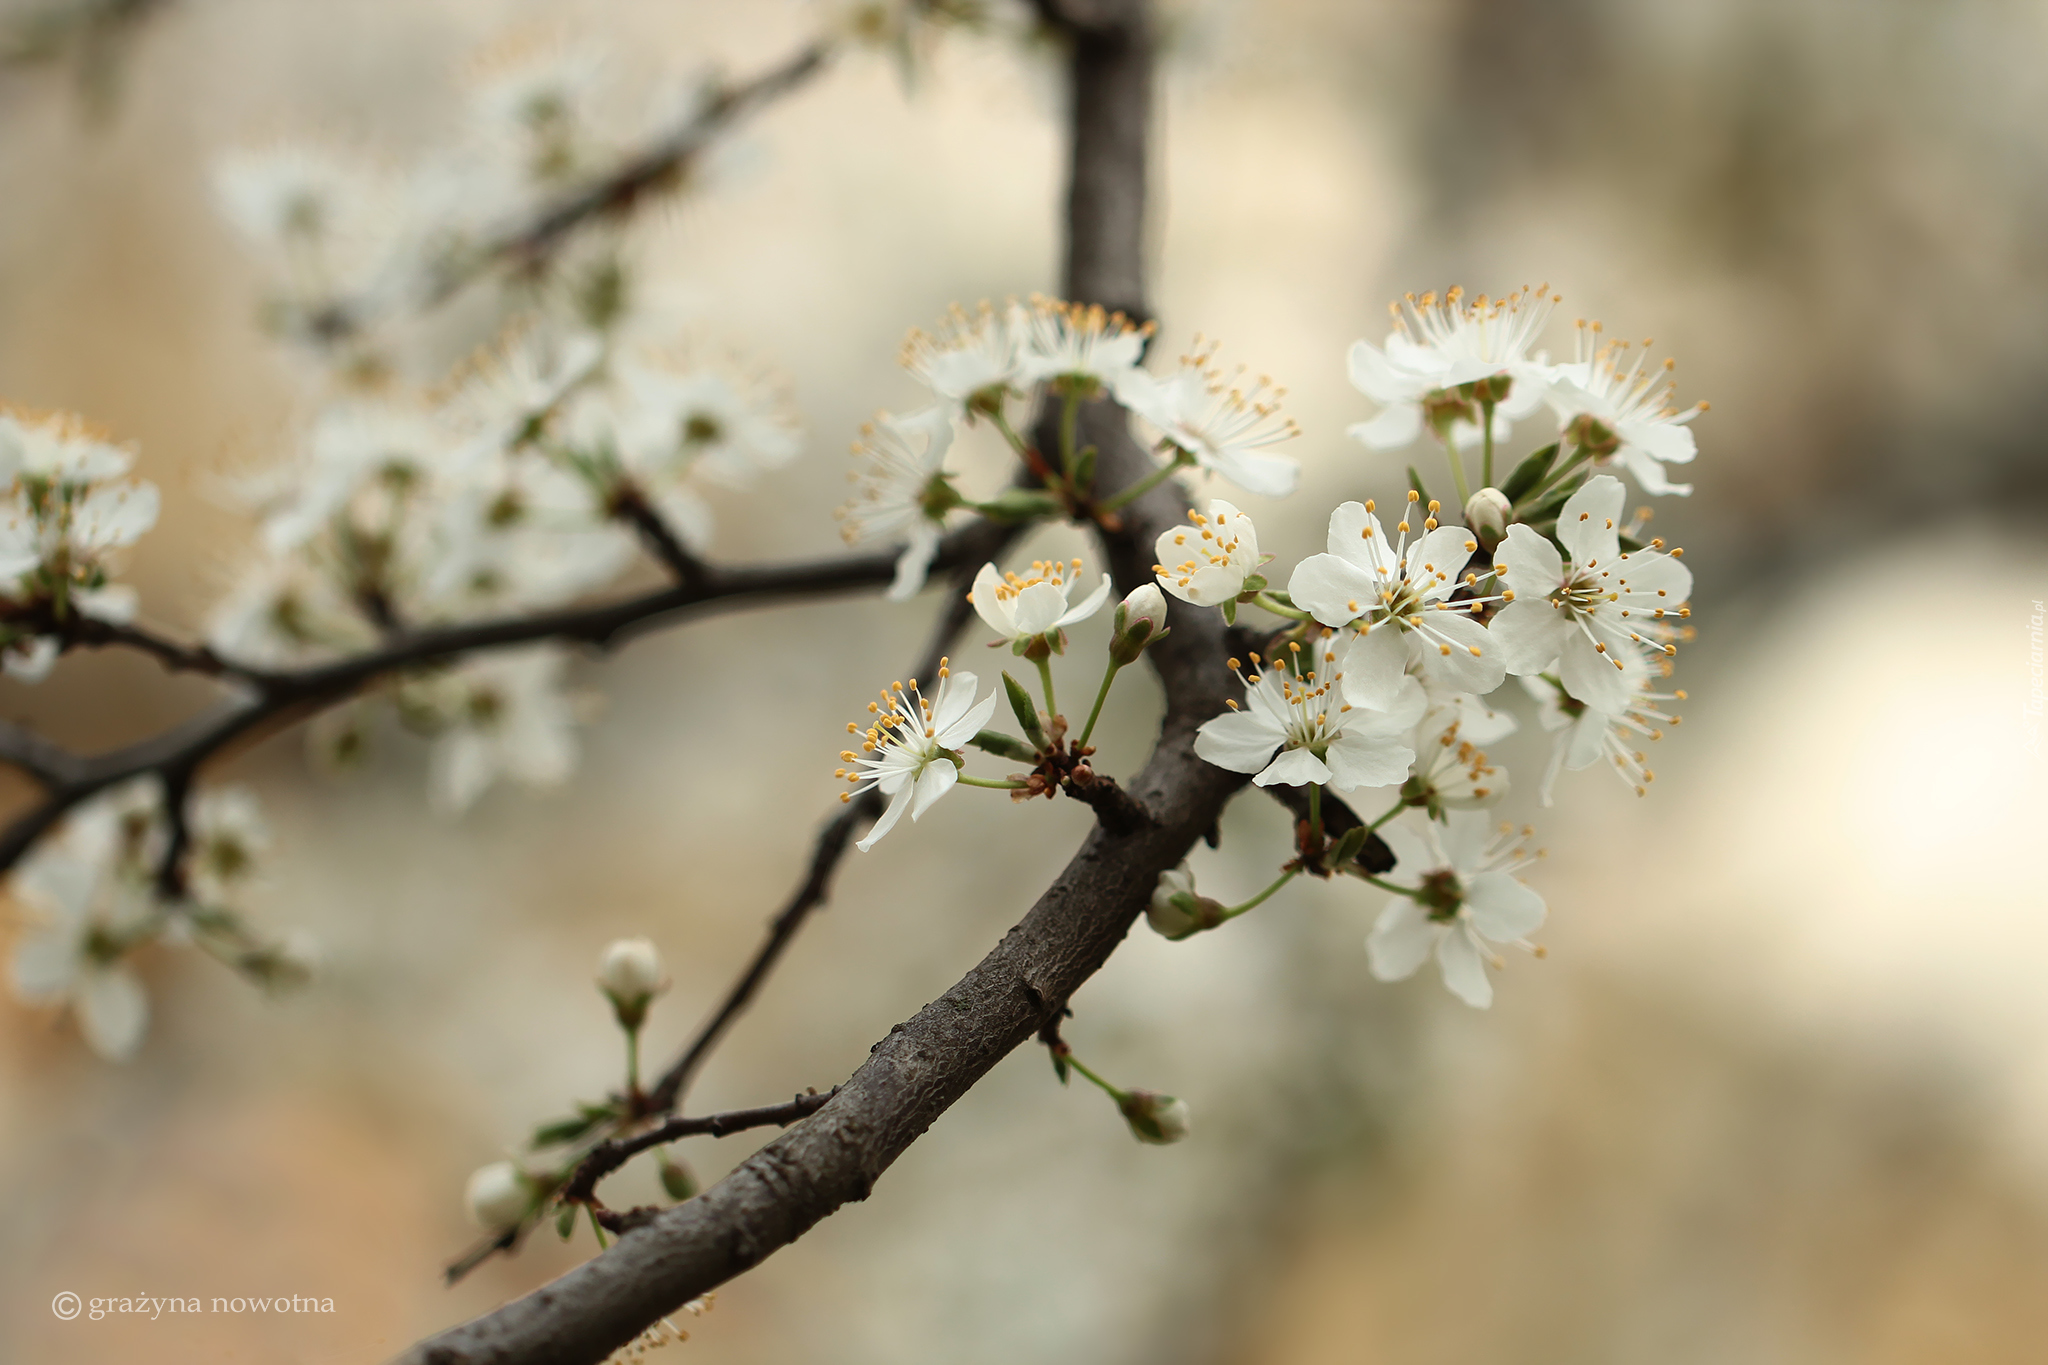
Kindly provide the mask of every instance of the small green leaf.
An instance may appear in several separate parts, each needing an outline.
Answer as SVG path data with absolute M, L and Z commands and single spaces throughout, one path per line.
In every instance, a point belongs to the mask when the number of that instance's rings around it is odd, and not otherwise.
M 1034 763 L 1037 759 L 1037 753 L 1027 745 L 1013 737 L 998 731 L 981 730 L 968 742 L 976 748 L 1006 758 L 1025 763 Z
M 1426 504 L 1430 499 L 1426 488 L 1416 467 L 1410 465 L 1407 469 L 1411 489 L 1418 493 L 1422 503 Z
M 1326 869 L 1337 869 L 1353 861 L 1363 847 L 1369 833 L 1365 826 L 1359 825 L 1348 830 L 1324 855 L 1323 864 Z
M 1056 1076 L 1062 1085 L 1068 1084 L 1070 1079 L 1070 1068 L 1065 1055 L 1055 1049 L 1050 1055 Z
M 1538 487 L 1553 465 L 1559 452 L 1559 444 L 1555 442 L 1534 452 L 1517 465 L 1499 491 L 1512 502 L 1517 501 Z
M 556 1219 L 556 1229 L 561 1239 L 567 1241 L 573 1233 L 578 1214 L 577 1205 L 565 1203 L 561 1207 Z
M 1044 751 L 1049 747 L 1036 707 L 1029 694 L 1006 670 L 1002 675 L 1006 694 L 1013 712 L 1025 734 L 1026 738 L 1039 751 Z

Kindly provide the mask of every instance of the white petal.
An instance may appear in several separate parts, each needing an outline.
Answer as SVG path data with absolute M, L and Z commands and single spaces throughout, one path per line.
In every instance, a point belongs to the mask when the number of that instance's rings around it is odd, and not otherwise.
M 1348 728 L 1329 746 L 1326 755 L 1332 785 L 1337 791 L 1346 792 L 1362 787 L 1382 787 L 1397 784 L 1406 779 L 1415 754 L 1404 742 L 1405 733 L 1378 736 Z
M 867 851 L 892 829 L 910 805 L 914 785 L 904 782 L 897 788 L 888 805 L 867 836 L 855 845 L 862 852 Z
M 1557 525 L 1557 540 L 1568 550 L 1575 567 L 1605 566 L 1619 555 L 1618 528 L 1626 494 L 1620 481 L 1608 475 L 1596 475 L 1572 495 L 1560 512 Z
M 1374 417 L 1346 427 L 1346 434 L 1375 450 L 1397 450 L 1412 444 L 1422 432 L 1423 420 L 1420 406 L 1412 401 L 1389 406 Z
M 1509 527 L 1505 538 L 1494 554 L 1495 566 L 1504 583 L 1525 600 L 1551 591 L 1562 583 L 1564 575 L 1562 558 L 1554 544 L 1519 521 Z
M 928 764 L 915 782 L 911 818 L 915 821 L 937 800 L 956 784 L 959 771 L 950 760 L 941 758 Z
M 48 1004 L 63 999 L 71 990 L 80 969 L 79 940 L 75 933 L 67 931 L 46 931 L 26 935 L 17 943 L 12 960 L 12 985 L 17 998 L 28 1004 Z
M 1444 642 L 1411 631 L 1410 640 L 1421 645 L 1424 665 L 1437 686 L 1484 695 L 1499 687 L 1506 674 L 1505 651 L 1485 627 L 1465 613 L 1452 610 L 1432 610 L 1424 616 L 1432 633 L 1449 637 L 1448 654 Z
M 1328 766 L 1307 749 L 1298 748 L 1284 751 L 1274 758 L 1272 763 L 1254 777 L 1254 784 L 1258 786 L 1320 784 L 1329 782 L 1332 775 Z
M 123 1061 L 132 1055 L 143 1039 L 148 1017 L 147 999 L 139 983 L 127 969 L 118 966 L 89 971 L 81 981 L 75 1002 L 84 1036 L 94 1051 L 108 1060 Z
M 1105 572 L 1097 589 L 1081 603 L 1069 609 L 1055 621 L 1055 625 L 1064 627 L 1088 619 L 1100 610 L 1112 592 L 1113 586 L 1111 576 Z
M 1408 647 L 1402 631 L 1389 621 L 1373 627 L 1369 632 L 1353 634 L 1344 641 L 1338 656 L 1338 668 L 1342 676 L 1341 688 L 1345 700 L 1353 705 L 1378 710 L 1388 710 L 1405 694 Z
M 1299 484 L 1300 464 L 1294 458 L 1258 451 L 1225 449 L 1205 463 L 1218 475 L 1239 487 L 1259 495 L 1278 498 L 1291 495 Z
M 1476 874 L 1468 883 L 1465 898 L 1474 928 L 1487 939 L 1510 942 L 1524 938 L 1541 926 L 1545 919 L 1546 907 L 1540 895 L 1507 872 L 1495 871 Z
M 1344 626 L 1378 602 L 1378 581 L 1363 569 L 1343 557 L 1328 553 L 1311 556 L 1298 564 L 1289 579 L 1288 592 L 1295 604 L 1308 611 L 1322 624 L 1333 627 Z
M 1464 926 L 1456 925 L 1442 936 L 1436 946 L 1436 956 L 1446 987 L 1465 1003 L 1475 1008 L 1484 1009 L 1490 1006 L 1493 994 L 1480 946 Z
M 1520 598 L 1504 606 L 1486 628 L 1500 661 L 1508 672 L 1520 675 L 1533 675 L 1547 670 L 1574 633 L 1567 615 L 1544 598 Z
M 1194 747 L 1197 756 L 1216 766 L 1239 773 L 1258 773 L 1266 766 L 1274 750 L 1285 740 L 1285 731 L 1265 717 L 1248 711 L 1232 711 L 1207 721 L 1199 729 Z
M 895 565 L 895 577 L 886 596 L 889 601 L 907 601 L 922 589 L 927 579 L 930 565 L 936 554 L 940 541 L 940 531 L 929 522 L 920 520 L 908 532 L 908 540 Z
M 1014 637 L 1021 637 L 1041 635 L 1054 628 L 1066 606 L 1066 596 L 1062 588 L 1048 581 L 1039 581 L 1024 587 L 1010 602 Z
M 1441 851 L 1433 846 L 1429 837 L 1403 819 L 1399 818 L 1380 828 L 1378 833 L 1396 859 L 1394 871 L 1404 884 L 1419 884 L 1423 875 L 1443 865 Z
M 1566 688 L 1574 698 L 1600 711 L 1615 715 L 1622 712 L 1631 698 L 1633 687 L 1624 672 L 1617 668 L 1609 655 L 1598 652 L 1582 632 L 1573 631 L 1566 636 L 1558 657 L 1560 676 Z
M 1428 956 L 1440 928 L 1430 921 L 1420 905 L 1404 896 L 1390 901 L 1380 915 L 1367 941 L 1371 973 L 1381 981 L 1397 981 L 1411 976 Z
M 1410 582 L 1427 585 L 1425 595 L 1432 599 L 1445 597 L 1458 586 L 1458 576 L 1477 547 L 1472 533 L 1466 527 L 1446 525 L 1427 533 L 1409 546 L 1406 557 Z
M 989 561 L 977 574 L 972 585 L 971 600 L 975 610 L 985 624 L 1001 636 L 1012 638 L 1016 637 L 1014 603 L 1003 599 L 999 594 L 1003 579 L 995 564 Z

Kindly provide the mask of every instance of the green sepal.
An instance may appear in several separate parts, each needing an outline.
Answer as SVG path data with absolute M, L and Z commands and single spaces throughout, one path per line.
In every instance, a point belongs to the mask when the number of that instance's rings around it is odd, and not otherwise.
M 1323 866 L 1327 869 L 1336 869 L 1354 861 L 1363 847 L 1370 832 L 1364 825 L 1358 825 L 1349 830 L 1324 853 Z
M 1006 695 L 1013 712 L 1025 734 L 1025 738 L 1040 752 L 1047 751 L 1049 744 L 1034 702 L 1024 687 L 1005 671 L 1002 675 Z
M 557 1215 L 555 1223 L 557 1233 L 564 1242 L 572 1236 L 578 1215 L 578 1207 L 574 1204 L 564 1203 Z
M 1055 1050 L 1050 1053 L 1051 1060 L 1057 1078 L 1063 1086 L 1070 1082 L 1071 1069 L 1065 1055 Z
M 1001 732 L 992 730 L 981 730 L 968 741 L 971 745 L 986 752 L 1018 762 L 1035 763 L 1038 756 L 1036 751 L 1016 738 Z
M 1512 504 L 1538 487 L 1553 466 L 1560 449 L 1559 443 L 1554 442 L 1534 452 L 1519 463 L 1499 490 Z
M 1233 598 L 1221 603 L 1222 612 L 1227 625 L 1235 626 L 1236 620 L 1237 599 Z

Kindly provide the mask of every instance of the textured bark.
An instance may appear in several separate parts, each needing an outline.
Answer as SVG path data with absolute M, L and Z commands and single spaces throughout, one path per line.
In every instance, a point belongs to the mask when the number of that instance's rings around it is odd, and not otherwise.
M 819 1113 L 771 1141 L 705 1194 L 660 1214 L 593 1260 L 519 1300 L 413 1347 L 402 1359 L 409 1365 L 566 1365 L 597 1360 L 685 1302 L 751 1268 L 848 1201 L 865 1198 L 895 1159 L 1008 1052 L 1032 1037 L 1107 959 L 1145 906 L 1161 872 L 1175 865 L 1216 820 L 1244 779 L 1201 762 L 1191 751 L 1195 730 L 1235 693 L 1220 613 L 1175 607 L 1172 636 L 1147 654 L 1164 683 L 1166 708 L 1158 744 L 1142 770 L 1123 784 L 1149 818 L 1119 833 L 1099 824 L 1057 879 L 990 953 L 951 989 L 890 1032 Z M 1143 212 L 1152 51 L 1143 5 L 1093 6 L 1089 25 L 1070 25 L 1073 125 L 1067 293 L 1143 316 Z M 1151 545 L 1161 531 L 1184 520 L 1187 504 L 1170 482 L 1125 508 L 1121 532 L 1104 539 L 1122 589 L 1151 580 Z M 1085 438 L 1100 448 L 1100 487 L 1127 487 L 1154 467 L 1113 405 L 1103 401 L 1083 414 Z

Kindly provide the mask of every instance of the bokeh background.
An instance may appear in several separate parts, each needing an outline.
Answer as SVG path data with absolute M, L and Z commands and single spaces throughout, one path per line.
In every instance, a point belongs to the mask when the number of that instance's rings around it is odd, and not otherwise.
M 1226 931 L 1171 945 L 1141 929 L 1076 1000 L 1069 1038 L 1112 1076 L 1186 1097 L 1197 1137 L 1167 1150 L 1134 1145 L 1099 1094 L 1058 1088 L 1036 1049 L 1006 1060 L 856 1205 L 724 1292 L 676 1360 L 1251 1365 L 2034 1361 L 2048 1326 L 2048 910 L 2043 762 L 2022 744 L 2033 599 L 2047 597 L 2048 410 L 2048 7 L 2035 0 L 1449 0 L 1270 0 L 1175 7 L 1157 139 L 1156 300 L 1170 342 L 1199 330 L 1290 386 L 1306 486 L 1286 504 L 1245 503 L 1283 561 L 1317 549 L 1330 504 L 1400 488 L 1400 468 L 1342 437 L 1370 407 L 1345 384 L 1342 353 L 1404 289 L 1550 282 L 1576 313 L 1677 354 L 1683 401 L 1708 397 L 1693 499 L 1658 507 L 1699 574 L 1698 642 L 1679 662 L 1692 699 L 1642 802 L 1600 770 L 1567 776 L 1554 813 L 1534 805 L 1542 735 L 1502 746 L 1548 849 L 1549 959 L 1511 962 L 1490 1013 L 1467 1011 L 1427 974 L 1394 988 L 1370 980 L 1362 947 L 1378 894 L 1298 886 Z M 544 1236 L 450 1292 L 437 1270 L 466 1241 L 461 1181 L 565 1102 L 615 1084 L 617 1041 L 589 975 L 610 937 L 653 936 L 677 978 L 649 1030 L 656 1055 L 683 1038 L 754 942 L 830 803 L 837 724 L 918 647 L 931 600 L 782 609 L 663 633 L 578 673 L 604 700 L 574 780 L 549 794 L 500 789 L 459 822 L 425 813 L 422 753 L 396 736 L 356 781 L 317 779 L 289 734 L 225 765 L 263 793 L 278 835 L 261 909 L 325 942 L 327 974 L 308 995 L 271 1003 L 194 954 L 151 958 L 152 1036 L 133 1064 L 106 1066 L 48 1015 L 0 1004 L 0 1354 L 22 1362 L 371 1360 L 541 1282 L 590 1252 Z M 115 52 L 110 100 L 80 97 L 58 66 L 0 72 L 0 388 L 10 400 L 80 410 L 137 444 L 167 509 L 131 561 L 149 620 L 192 631 L 250 535 L 217 480 L 289 440 L 301 388 L 252 320 L 260 280 L 209 206 L 206 168 L 219 149 L 292 134 L 406 160 L 448 135 L 468 53 L 523 26 L 603 39 L 627 93 L 717 61 L 742 71 L 781 52 L 816 20 L 808 6 L 636 0 L 172 0 Z M 776 362 L 810 431 L 805 460 L 719 507 L 721 554 L 758 557 L 828 547 L 848 436 L 874 408 L 914 403 L 895 344 L 950 303 L 1053 287 L 1060 174 L 1058 72 L 1041 50 L 956 34 L 906 84 L 888 59 L 855 56 L 723 150 L 700 194 L 642 224 L 644 262 L 692 329 Z M 1017 810 L 967 794 L 860 858 L 698 1088 L 704 1107 L 756 1103 L 843 1078 L 874 1039 L 953 981 L 1018 916 L 1087 823 L 1065 802 Z M 204 705 L 209 690 L 125 657 L 72 657 L 40 688 L 0 681 L 0 711 L 84 748 L 122 743 Z M 335 1315 L 57 1322 L 46 1305 L 60 1289 L 91 1295 L 303 1294 L 335 1299 Z M 1284 823 L 1272 803 L 1246 798 L 1196 868 L 1224 896 L 1255 889 Z M 1143 755 L 1156 702 L 1145 683 L 1112 701 L 1111 772 Z M 713 1177 L 751 1149 L 746 1136 L 689 1153 Z

